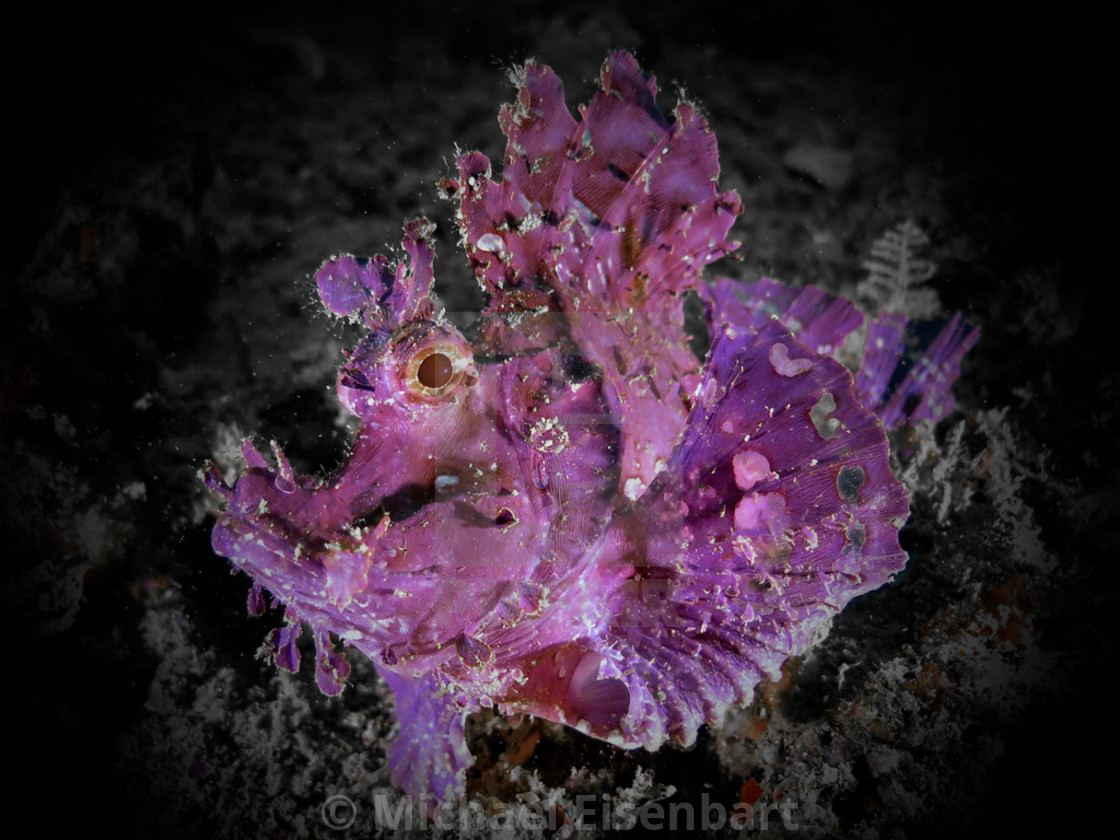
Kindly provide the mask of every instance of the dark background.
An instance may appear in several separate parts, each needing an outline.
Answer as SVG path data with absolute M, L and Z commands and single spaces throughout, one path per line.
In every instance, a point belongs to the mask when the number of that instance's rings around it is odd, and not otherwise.
M 1101 214 L 1085 196 L 1111 161 L 1095 144 L 1092 50 L 1051 18 L 979 18 L 974 10 L 929 5 L 919 16 L 887 5 L 741 4 L 731 11 L 657 2 L 522 10 L 513 3 L 334 5 L 313 16 L 271 6 L 254 11 L 184 8 L 177 15 L 115 17 L 94 7 L 9 27 L 6 38 L 8 214 L 0 320 L 7 666 L 13 805 L 47 829 L 108 827 L 118 834 L 277 836 L 323 831 L 315 821 L 355 714 L 374 743 L 389 731 L 379 688 L 353 689 L 333 706 L 296 680 L 306 717 L 275 725 L 268 750 L 247 746 L 241 712 L 282 707 L 273 667 L 252 657 L 269 625 L 243 616 L 245 585 L 207 545 L 214 507 L 196 478 L 203 461 L 229 449 L 231 431 L 280 440 L 301 470 L 327 469 L 346 453 L 330 390 L 339 349 L 354 339 L 317 313 L 307 276 L 331 253 L 383 251 L 397 242 L 404 219 L 426 213 L 440 224 L 439 293 L 452 311 L 480 305 L 435 186 L 460 146 L 501 158 L 496 109 L 514 95 L 503 68 L 533 55 L 566 81 L 570 106 L 583 100 L 608 49 L 629 48 L 660 81 L 663 110 L 675 103 L 674 79 L 704 108 L 720 142 L 724 184 L 743 194 L 740 262 L 719 269 L 751 280 L 762 274 L 851 294 L 874 237 L 909 216 L 931 231 L 940 299 L 984 328 L 959 389 L 961 415 L 1007 406 L 1013 450 L 1051 453 L 1046 474 L 1025 468 L 1015 489 L 1057 571 L 1021 568 L 991 532 L 994 490 L 974 476 L 971 504 L 957 492 L 950 522 L 935 524 L 940 488 L 916 492 L 907 576 L 851 615 L 769 704 L 791 727 L 834 734 L 834 709 L 872 691 L 876 666 L 936 629 L 945 610 L 965 615 L 1012 579 L 1028 594 L 1022 656 L 1004 656 L 1013 690 L 998 699 L 972 672 L 948 674 L 939 700 L 908 724 L 930 729 L 927 742 L 902 744 L 904 782 L 923 802 L 916 811 L 899 807 L 858 749 L 884 743 L 843 732 L 855 783 L 820 790 L 841 834 L 876 827 L 914 837 L 953 832 L 1007 836 L 1030 827 L 1063 834 L 1104 808 L 1114 752 L 1109 696 L 1116 651 L 1108 619 L 1115 608 L 1115 407 L 1119 393 L 1107 310 L 1095 298 L 1098 269 L 1087 256 Z M 767 785 L 794 766 L 787 748 L 766 762 L 725 746 L 735 733 L 708 733 L 694 750 L 635 757 L 547 728 L 529 768 L 560 785 L 564 765 L 608 765 L 623 785 L 639 764 L 695 800 L 702 786 L 733 795 L 747 777 Z M 511 790 L 494 755 L 525 733 L 490 720 L 477 730 L 475 792 L 500 798 Z M 832 187 L 789 165 L 784 154 L 804 140 L 852 155 L 853 172 Z M 286 811 L 266 830 L 244 807 L 282 800 Z M 309 771 L 313 793 L 287 793 L 287 779 Z M 983 734 L 1004 745 L 1002 757 L 969 748 Z M 969 546 L 979 546 L 976 577 L 961 583 Z M 842 686 L 837 662 L 871 662 Z M 386 784 L 376 743 L 363 767 Z M 289 752 L 274 745 L 308 732 Z

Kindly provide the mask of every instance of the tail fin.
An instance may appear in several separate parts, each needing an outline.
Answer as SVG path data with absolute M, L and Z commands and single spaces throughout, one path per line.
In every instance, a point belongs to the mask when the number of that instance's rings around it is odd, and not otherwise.
M 964 322 L 959 312 L 949 320 L 919 321 L 889 313 L 880 313 L 869 326 L 854 388 L 862 405 L 878 414 L 888 429 L 927 418 L 936 422 L 951 413 L 956 404 L 950 389 L 959 377 L 962 358 L 979 341 L 980 329 Z M 730 278 L 719 278 L 701 290 L 709 312 L 710 335 L 714 336 L 725 324 L 759 329 L 775 318 L 804 343 L 820 353 L 833 355 L 842 347 L 847 336 L 863 324 L 863 315 L 846 298 L 834 297 L 814 286 L 797 289 L 770 278 L 744 284 Z
M 865 405 L 879 414 L 887 428 L 893 429 L 906 422 L 913 423 L 926 418 L 935 422 L 952 412 L 956 404 L 951 389 L 958 378 L 963 357 L 979 341 L 980 329 L 964 322 L 959 312 L 946 322 L 915 322 L 899 315 L 882 313 L 870 324 L 862 360 L 856 381 L 857 394 Z

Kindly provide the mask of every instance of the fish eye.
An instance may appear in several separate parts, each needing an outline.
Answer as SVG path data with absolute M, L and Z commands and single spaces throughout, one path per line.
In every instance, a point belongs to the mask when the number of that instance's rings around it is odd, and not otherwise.
M 454 371 L 451 359 L 445 354 L 438 352 L 433 352 L 424 358 L 417 369 L 416 376 L 418 382 L 426 388 L 439 389 L 447 385 L 452 378 Z
M 460 385 L 471 387 L 478 378 L 473 369 L 473 358 L 468 347 L 450 339 L 431 341 L 422 336 L 421 346 L 407 349 L 403 356 L 398 382 L 412 398 L 423 400 L 444 399 L 458 393 Z

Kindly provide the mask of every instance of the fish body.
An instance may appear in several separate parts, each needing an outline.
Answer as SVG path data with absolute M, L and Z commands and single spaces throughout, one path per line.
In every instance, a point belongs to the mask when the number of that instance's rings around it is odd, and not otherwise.
M 738 246 L 726 237 L 742 206 L 734 192 L 719 192 L 716 140 L 705 120 L 686 102 L 667 120 L 656 107 L 656 84 L 626 52 L 604 62 L 601 91 L 574 118 L 564 104 L 562 85 L 549 68 L 530 64 L 518 72 L 519 98 L 500 115 L 508 141 L 503 178 L 494 181 L 489 160 L 475 151 L 462 156 L 441 190 L 455 202 L 465 252 L 490 302 L 469 337 L 434 311 L 431 224 L 420 219 L 405 226 L 402 259 L 338 257 L 325 261 L 315 278 L 325 308 L 369 330 L 338 371 L 338 398 L 361 422 L 347 462 L 324 479 L 296 474 L 274 443 L 272 464 L 247 440 L 246 469 L 230 487 L 211 466 L 206 481 L 227 500 L 213 531 L 214 549 L 251 577 L 250 612 L 262 611 L 266 592 L 286 610 L 287 624 L 272 637 L 278 665 L 299 668 L 298 636 L 307 625 L 316 639 L 318 685 L 330 695 L 341 691 L 348 674 L 347 647 L 369 657 L 394 691 L 400 728 L 388 754 L 393 781 L 411 794 L 440 801 L 462 794 L 471 757 L 463 736 L 466 716 L 484 707 L 539 715 L 626 748 L 692 743 L 701 725 L 716 723 L 789 657 L 806 651 L 852 598 L 883 585 L 907 564 L 897 536 L 908 515 L 908 495 L 891 470 L 883 414 L 897 422 L 946 412 L 948 388 L 974 335 L 958 324 L 901 386 L 896 376 L 905 322 L 883 321 L 855 379 L 832 355 L 865 318 L 850 302 L 813 289 L 794 290 L 770 280 L 745 288 L 733 281 L 702 282 L 702 268 Z M 711 350 L 703 363 L 690 351 L 681 299 L 690 290 L 706 303 Z M 888 390 L 909 394 L 904 406 Z

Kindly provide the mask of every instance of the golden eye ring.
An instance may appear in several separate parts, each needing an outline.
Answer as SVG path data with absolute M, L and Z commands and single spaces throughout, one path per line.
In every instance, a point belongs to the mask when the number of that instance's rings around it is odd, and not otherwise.
M 434 398 L 443 396 L 454 389 L 464 378 L 463 374 L 470 365 L 473 358 L 454 343 L 440 342 L 425 347 L 412 355 L 404 372 L 404 384 L 413 395 L 423 398 Z

